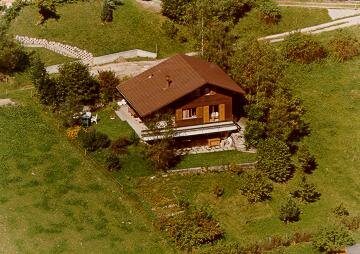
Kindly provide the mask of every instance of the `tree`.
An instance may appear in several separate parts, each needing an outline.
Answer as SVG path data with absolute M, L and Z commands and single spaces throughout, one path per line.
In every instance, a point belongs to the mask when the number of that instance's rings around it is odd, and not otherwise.
M 354 240 L 346 229 L 340 226 L 336 225 L 332 225 L 325 227 L 321 228 L 317 234 L 313 237 L 313 246 L 321 251 L 325 251 L 328 253 L 337 253 L 343 251 L 346 246 L 352 245 L 356 242 Z
M 58 93 L 58 86 L 55 80 L 50 78 L 50 77 L 46 71 L 44 63 L 40 59 L 38 55 L 35 55 L 31 61 L 31 66 L 30 71 L 32 83 L 34 84 L 36 90 L 39 97 L 40 102 L 45 105 L 50 106 L 57 107 L 63 102 L 61 97 Z
M 308 148 L 304 145 L 303 145 L 299 147 L 297 154 L 299 164 L 301 169 L 306 173 L 311 173 L 316 169 L 317 165 L 316 161 L 315 156 L 311 154 Z
M 118 92 L 116 87 L 119 85 L 120 81 L 115 75 L 116 74 L 112 71 L 100 71 L 98 74 L 98 79 L 99 83 L 101 100 L 105 103 L 111 102 L 115 99 Z
M 110 6 L 109 0 L 104 0 L 103 3 L 101 15 L 101 21 L 106 22 L 112 22 L 113 20 L 113 10 L 114 10 L 111 5 Z
M 294 197 L 299 198 L 304 202 L 314 202 L 318 200 L 321 195 L 320 193 L 316 191 L 316 188 L 314 184 L 308 182 L 305 176 L 304 175 L 301 179 L 300 183 L 298 184 L 297 188 L 292 194 Z
M 41 18 L 39 24 L 43 24 L 49 19 L 53 19 L 58 20 L 60 17 L 61 16 L 57 14 L 56 6 L 56 2 L 53 0 L 38 0 L 37 2 L 38 12 Z
M 4 33 L 0 38 L 0 72 L 9 74 L 20 71 L 24 71 L 30 64 L 30 60 L 29 55 L 23 48 L 23 47 L 16 42 L 12 39 L 11 39 Z
M 254 147 L 256 147 L 260 141 L 264 139 L 266 137 L 265 132 L 265 124 L 259 121 L 253 120 L 251 120 L 246 123 L 246 127 L 244 131 L 245 144 L 247 148 Z
M 301 138 L 309 133 L 308 126 L 304 121 L 303 118 L 305 111 L 302 106 L 300 100 L 292 95 L 290 90 L 287 88 L 279 87 L 275 92 L 273 97 L 269 101 L 269 109 L 267 118 L 266 131 L 268 137 L 273 137 L 283 141 L 290 145 L 295 141 L 299 141 Z
M 290 178 L 292 174 L 291 155 L 288 146 L 283 141 L 273 138 L 269 138 L 265 140 L 260 142 L 258 146 L 258 152 L 257 150 L 258 158 L 257 169 L 263 172 L 265 172 L 270 179 L 276 182 L 284 182 Z
M 193 0 L 163 0 L 162 2 L 161 9 L 162 16 L 163 15 L 167 17 L 171 20 L 177 23 L 182 23 L 185 16 L 187 9 L 187 5 Z
M 61 97 L 65 98 L 66 100 L 70 100 L 75 102 L 79 104 L 93 104 L 99 96 L 99 85 L 97 81 L 91 76 L 89 71 L 89 67 L 79 62 L 70 62 L 64 64 L 60 66 L 59 70 L 58 85 L 59 83 L 58 91 Z
M 289 198 L 281 205 L 279 213 L 279 217 L 281 221 L 285 222 L 285 223 L 298 221 L 300 218 L 300 213 L 301 213 L 300 209 L 297 205 L 295 201 L 293 199 Z
M 155 142 L 147 148 L 147 155 L 152 162 L 153 162 L 154 166 L 157 170 L 160 170 L 165 171 L 171 168 L 175 163 L 177 157 L 175 148 L 174 147 L 172 139 L 168 138 L 164 138 Z
M 261 172 L 257 171 L 248 171 L 240 175 L 241 179 L 240 184 L 240 191 L 242 195 L 246 196 L 249 202 L 252 203 L 263 201 L 271 198 L 271 193 L 273 189 L 273 185 L 269 181 Z

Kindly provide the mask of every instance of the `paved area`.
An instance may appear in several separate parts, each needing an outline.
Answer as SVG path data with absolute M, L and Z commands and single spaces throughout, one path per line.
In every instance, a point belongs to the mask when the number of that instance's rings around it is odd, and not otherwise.
M 328 13 L 332 20 L 340 19 L 341 18 L 348 17 L 360 14 L 360 9 L 337 9 L 329 8 L 328 11 Z
M 0 99 L 0 107 L 2 106 L 15 105 L 16 103 L 10 99 L 8 98 L 4 98 L 6 99 Z
M 150 0 L 146 1 L 142 0 L 136 0 L 137 4 L 138 2 L 139 4 L 147 9 L 157 12 L 160 12 L 161 10 L 161 0 Z
M 277 0 L 278 5 L 281 6 L 294 7 L 315 8 L 324 8 L 329 9 L 327 8 L 338 9 L 347 9 L 360 8 L 360 1 L 335 1 L 323 2 L 309 1 L 305 2 L 299 1 L 295 1 Z
M 334 20 L 336 21 L 329 22 L 314 26 L 300 29 L 278 34 L 268 36 L 260 38 L 258 39 L 270 42 L 272 42 L 270 43 L 282 41 L 288 36 L 292 33 L 299 32 L 304 33 L 315 34 L 334 30 L 348 27 L 358 25 L 360 25 L 360 16 L 354 16 L 356 17 L 352 17 L 340 19 Z

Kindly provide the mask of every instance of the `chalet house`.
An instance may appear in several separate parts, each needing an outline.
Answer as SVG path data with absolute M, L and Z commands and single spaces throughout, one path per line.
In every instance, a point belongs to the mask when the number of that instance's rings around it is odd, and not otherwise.
M 221 138 L 227 137 L 231 132 L 237 131 L 239 127 L 235 122 L 238 118 L 244 94 L 244 90 L 237 84 L 218 66 L 195 57 L 179 54 L 164 61 L 152 68 L 119 85 L 118 89 L 124 99 L 120 107 L 121 118 L 128 121 L 130 125 L 144 141 L 149 141 L 162 138 L 148 130 L 146 125 L 147 119 L 151 119 L 155 114 L 167 112 L 172 116 L 172 123 L 175 138 L 185 141 L 213 145 L 219 144 Z M 164 126 L 159 122 L 160 128 Z

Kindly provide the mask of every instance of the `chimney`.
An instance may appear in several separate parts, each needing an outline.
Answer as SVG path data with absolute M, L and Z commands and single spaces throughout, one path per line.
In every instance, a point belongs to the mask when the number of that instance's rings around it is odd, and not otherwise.
M 173 80 L 171 80 L 169 75 L 166 75 L 166 79 L 167 85 L 165 88 L 166 89 L 170 88 L 172 81 Z

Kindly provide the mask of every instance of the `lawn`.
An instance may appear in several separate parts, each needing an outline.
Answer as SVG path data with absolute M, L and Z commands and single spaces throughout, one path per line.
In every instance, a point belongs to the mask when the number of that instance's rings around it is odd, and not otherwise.
M 359 87 L 360 73 L 358 69 L 360 62 L 360 56 L 355 59 L 344 63 L 336 62 L 330 59 L 309 65 L 291 64 L 287 71 L 288 77 L 296 94 L 302 99 L 307 110 L 306 117 L 310 124 L 312 132 L 304 141 L 317 158 L 318 166 L 314 173 L 308 176 L 309 181 L 315 183 L 321 195 L 320 200 L 314 203 L 306 204 L 298 203 L 302 211 L 300 222 L 285 224 L 278 219 L 278 210 L 282 202 L 294 188 L 300 177 L 299 171 L 287 184 L 275 184 L 271 200 L 253 205 L 249 205 L 245 198 L 240 195 L 238 188 L 240 176 L 228 173 L 209 174 L 188 176 L 146 177 L 138 178 L 131 183 L 137 195 L 144 203 L 153 208 L 156 213 L 167 214 L 175 211 L 164 208 L 185 199 L 197 207 L 206 207 L 220 223 L 226 233 L 227 241 L 251 242 L 256 241 L 263 241 L 274 235 L 290 235 L 296 232 L 316 232 L 320 226 L 332 224 L 337 221 L 332 213 L 333 208 L 343 202 L 353 216 L 359 214 L 360 208 L 360 176 L 358 170 L 360 163 L 360 92 Z M 309 244 L 301 244 L 285 249 L 283 253 L 319 253 Z M 225 193 L 223 197 L 217 198 L 213 193 L 216 186 L 224 187 Z M 360 231 L 351 233 L 358 243 L 360 240 Z M 193 160 L 186 158 L 182 163 L 188 163 Z M 198 157 L 199 162 L 207 161 Z
M 48 50 L 44 48 L 27 48 L 25 49 L 29 52 L 33 52 L 33 53 L 38 55 L 43 62 L 44 62 L 45 66 L 49 66 L 53 65 L 60 64 L 70 61 L 74 61 L 75 59 L 58 54 L 52 51 Z
M 50 20 L 42 26 L 36 24 L 38 21 L 38 14 L 36 8 L 32 6 L 25 7 L 18 18 L 11 25 L 10 32 L 14 34 L 43 38 L 68 44 L 87 50 L 97 56 L 128 50 L 136 48 L 153 52 L 157 49 L 160 57 L 186 51 L 185 46 L 176 41 L 170 39 L 163 34 L 160 29 L 162 18 L 157 14 L 139 8 L 134 0 L 123 0 L 124 5 L 118 7 L 114 12 L 114 21 L 108 24 L 103 24 L 100 19 L 102 0 L 92 0 L 88 1 L 80 1 L 76 3 L 63 5 L 58 7 L 58 12 L 61 17 L 58 21 Z
M 331 19 L 328 14 L 327 9 L 306 8 L 286 7 L 280 7 L 282 18 L 278 24 L 271 25 L 267 25 L 258 21 L 260 20 L 259 13 L 256 9 L 249 12 L 238 24 L 235 29 L 236 33 L 241 38 L 251 36 L 258 37 L 290 31 L 295 30 L 301 28 L 312 26 L 331 21 Z
M 135 201 L 122 191 L 122 186 L 107 174 L 103 167 L 95 162 L 75 146 L 68 142 L 63 131 L 56 129 L 58 125 L 50 112 L 43 109 L 31 95 L 31 90 L 15 90 L 13 85 L 4 85 L 0 84 L 0 98 L 13 98 L 19 106 L 0 108 L 0 219 L 1 251 L 8 253 L 89 253 L 116 253 L 174 253 L 173 248 L 153 227 L 147 216 Z

